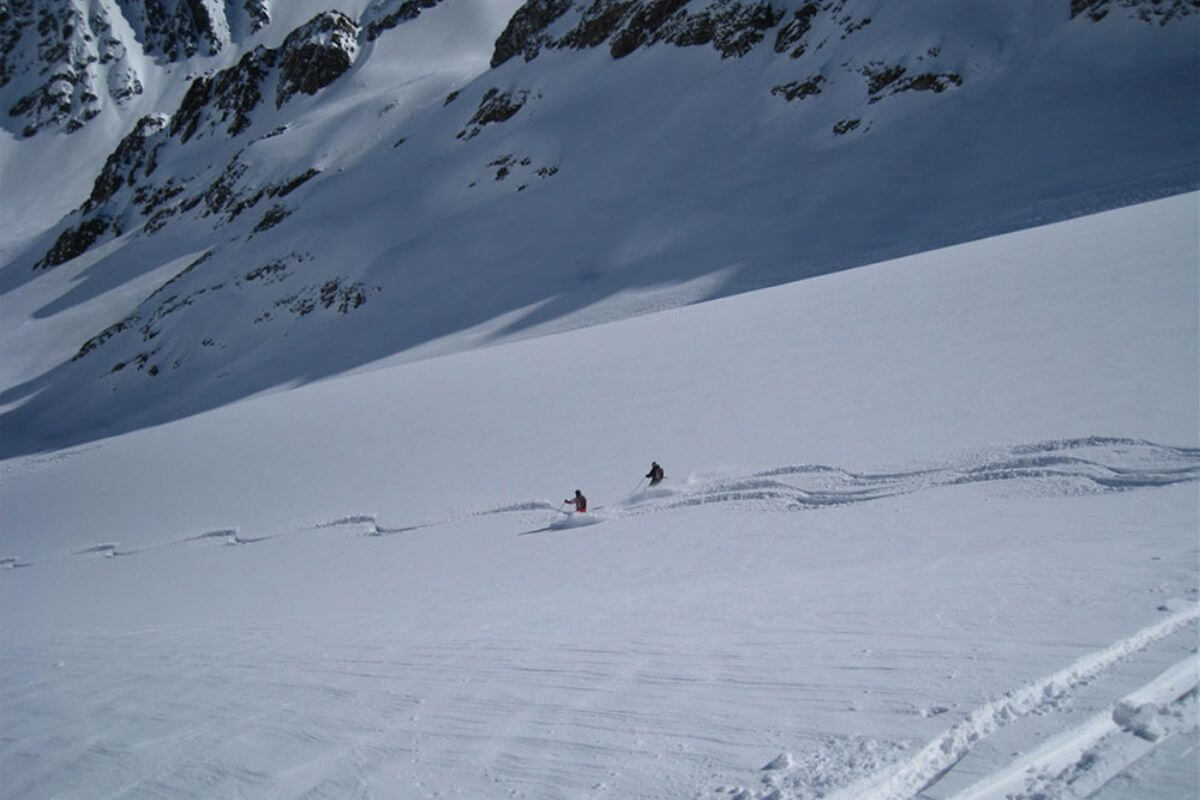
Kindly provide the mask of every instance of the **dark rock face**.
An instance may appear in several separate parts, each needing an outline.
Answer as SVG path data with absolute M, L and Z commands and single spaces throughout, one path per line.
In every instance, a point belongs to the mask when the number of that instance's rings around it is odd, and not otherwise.
M 268 25 L 271 20 L 268 4 L 268 0 L 244 0 L 243 4 L 243 8 L 250 22 L 250 28 L 252 32 L 257 32 Z
M 34 0 L 15 0 L 0 7 L 0 88 L 19 76 L 34 75 L 38 84 L 4 110 L 11 129 L 29 138 L 42 130 L 60 128 L 72 133 L 100 114 L 106 98 L 120 104 L 144 91 L 136 70 L 127 58 L 127 45 L 114 35 L 112 21 L 102 6 L 89 16 L 73 5 L 62 3 L 35 4 Z
M 212 98 L 213 80 L 207 76 L 200 76 L 192 81 L 178 109 L 172 118 L 171 129 L 171 136 L 179 136 L 183 142 L 188 141 L 197 131 L 200 121 L 201 112 L 207 107 Z
M 14 73 L 22 67 L 16 57 L 16 49 L 25 31 L 33 23 L 30 0 L 12 0 L 0 8 L 0 88 L 6 85 L 12 80 Z
M 100 114 L 108 101 L 120 105 L 145 91 L 137 63 L 129 58 L 131 53 L 143 53 L 163 62 L 174 62 L 194 56 L 209 56 L 224 50 L 231 42 L 232 30 L 255 32 L 270 22 L 268 0 L 119 0 L 113 5 L 63 0 L 13 0 L 0 4 L 0 88 L 22 75 L 36 75 L 39 83 L 9 105 L 5 120 L 23 136 L 32 136 L 44 130 L 63 129 L 72 133 Z
M 466 141 L 479 134 L 485 125 L 504 122 L 516 115 L 526 103 L 529 95 L 527 91 L 507 92 L 502 93 L 498 88 L 493 87 L 484 94 L 478 108 L 467 124 L 467 128 L 459 132 L 457 138 Z
M 270 86 L 278 109 L 299 93 L 314 94 L 344 74 L 358 54 L 358 26 L 343 14 L 327 11 L 291 33 L 277 49 L 258 48 L 246 54 L 234 67 L 194 79 L 174 116 L 154 115 L 142 118 L 108 158 L 79 214 L 85 219 L 64 231 L 35 268 L 53 267 L 79 255 L 108 235 L 120 233 L 125 226 L 136 226 L 143 217 L 146 234 L 155 234 L 177 217 L 197 209 L 202 216 L 214 215 L 227 223 L 267 197 L 284 197 L 319 173 L 313 168 L 279 184 L 242 185 L 248 167 L 238 152 L 199 193 L 186 184 L 198 182 L 191 175 L 180 182 L 173 177 L 151 182 L 165 148 L 183 146 L 194 138 L 221 131 L 234 138 L 248 129 Z M 292 211 L 278 204 L 258 221 L 258 233 L 280 224 Z
M 373 41 L 385 32 L 403 23 L 417 18 L 423 11 L 439 4 L 443 0 L 374 0 L 364 13 L 362 20 L 368 41 Z
M 860 127 L 861 123 L 861 119 L 845 119 L 836 123 L 833 128 L 833 133 L 839 136 L 844 135 Z
M 1135 17 L 1149 24 L 1164 25 L 1174 20 L 1196 13 L 1200 13 L 1200 0 L 1071 0 L 1070 5 L 1071 19 L 1083 14 L 1093 21 L 1098 22 L 1106 17 L 1114 8 L 1127 10 L 1130 17 Z
M 639 47 L 649 44 L 673 15 L 687 4 L 687 0 L 657 0 L 633 10 L 623 28 L 612 37 L 611 51 L 614 58 L 620 58 L 631 53 Z
M 35 264 L 34 269 L 47 268 L 63 264 L 85 252 L 113 227 L 113 219 L 104 215 L 96 215 L 84 221 L 76 227 L 64 231 L 58 238 L 45 257 Z
M 140 9 L 132 9 L 134 18 L 140 17 L 145 35 L 145 51 L 150 55 L 160 54 L 168 61 L 176 61 L 193 56 L 198 52 L 204 55 L 215 55 L 225 46 L 225 40 L 218 32 L 218 25 L 225 22 L 223 4 L 216 7 L 203 0 L 143 0 Z
M 282 107 L 297 91 L 311 96 L 334 81 L 350 68 L 358 51 L 357 39 L 358 27 L 351 19 L 336 11 L 320 15 L 288 36 L 279 50 L 280 77 L 275 99 L 276 107 Z
M 621 24 L 638 4 L 638 0 L 595 0 L 584 13 L 579 23 L 556 44 L 557 47 L 580 49 L 595 47 L 601 44 L 620 29 Z
M 334 310 L 342 314 L 346 314 L 366 303 L 371 290 L 359 282 L 349 282 L 342 278 L 333 278 L 315 286 L 309 286 L 294 294 L 278 299 L 275 304 L 276 307 L 285 309 L 297 316 L 305 316 L 319 309 Z
M 358 26 L 341 12 L 324 12 L 291 33 L 279 48 L 268 49 L 261 46 L 243 56 L 237 65 L 211 76 L 201 76 L 194 80 L 172 120 L 171 134 L 180 136 L 184 142 L 208 129 L 224 125 L 227 135 L 236 136 L 250 127 L 252 113 L 262 101 L 267 82 L 278 71 L 279 78 L 275 93 L 275 106 L 280 108 L 297 93 L 313 94 L 331 83 L 349 69 L 358 53 Z
M 780 28 L 775 45 L 776 52 L 783 53 L 791 49 L 791 58 L 798 58 L 806 52 L 807 46 L 805 40 L 820 9 L 815 2 L 810 2 L 794 12 L 794 18 Z
M 157 57 L 164 61 L 174 62 L 197 55 L 214 55 L 227 47 L 233 39 L 232 31 L 242 28 L 254 33 L 270 23 L 269 0 L 154 0 L 141 0 L 135 3 L 128 0 L 121 0 L 123 14 L 134 28 L 142 31 L 142 46 L 146 54 Z
M 742 5 L 738 3 L 728 3 L 725 8 L 721 8 L 712 12 L 705 22 L 712 27 L 712 44 L 725 57 L 740 57 L 745 55 L 765 38 L 765 32 L 778 25 L 785 13 L 768 3 L 761 2 L 751 5 Z M 677 44 L 689 44 L 667 38 Z
M 765 37 L 765 32 L 781 23 L 786 12 L 767 2 L 740 2 L 736 0 L 713 0 L 703 9 L 688 11 L 689 0 L 594 0 L 583 11 L 575 26 L 556 39 L 548 31 L 573 5 L 568 0 L 531 0 L 518 10 L 496 43 L 492 64 L 497 67 L 519 53 L 528 61 L 536 57 L 542 48 L 581 49 L 597 47 L 607 42 L 614 58 L 622 58 L 640 48 L 664 42 L 680 46 L 712 45 L 724 57 L 744 56 Z
M 571 0 L 530 0 L 517 10 L 496 42 L 491 64 L 494 69 L 518 54 L 522 55 L 527 62 L 536 57 L 542 47 L 552 46 L 552 40 L 546 29 L 571 8 Z
M 771 91 L 772 95 L 780 95 L 790 102 L 797 99 L 801 99 L 821 93 L 820 85 L 824 82 L 824 77 L 818 74 L 804 81 L 797 81 L 772 87 Z
M 94 184 L 92 192 L 81 208 L 84 213 L 103 205 L 126 184 L 136 184 L 139 174 L 144 177 L 154 172 L 156 147 L 148 147 L 148 141 L 153 135 L 166 128 L 167 120 L 161 114 L 141 118 L 135 126 L 134 131 L 127 135 L 108 158 L 104 167 Z
M 953 72 L 941 73 L 928 72 L 906 77 L 908 71 L 905 67 L 898 65 L 887 66 L 874 64 L 863 69 L 863 75 L 867 78 L 868 84 L 869 103 L 874 103 L 889 95 L 907 91 L 931 91 L 938 94 L 952 87 L 962 86 L 962 77 Z
M 221 72 L 211 79 L 206 79 L 207 86 L 202 87 L 194 97 L 190 89 L 183 103 L 196 105 L 201 99 L 205 102 L 195 109 L 195 116 L 189 123 L 189 130 L 195 130 L 199 123 L 198 116 L 208 110 L 213 117 L 219 111 L 219 120 L 210 120 L 210 124 L 214 125 L 230 122 L 225 132 L 235 137 L 251 125 L 250 113 L 262 102 L 262 85 L 269 76 L 275 61 L 273 52 L 260 47 L 244 56 L 235 67 Z M 206 109 L 211 104 L 214 109 Z

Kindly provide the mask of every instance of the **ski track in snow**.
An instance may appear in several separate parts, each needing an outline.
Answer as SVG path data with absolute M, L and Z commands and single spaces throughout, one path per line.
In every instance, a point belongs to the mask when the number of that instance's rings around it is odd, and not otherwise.
M 1200 681 L 1200 660 L 1190 655 L 1141 688 L 1109 706 L 1105 711 L 1053 739 L 963 791 L 952 796 L 951 800 L 1028 800 L 1089 797 L 1121 772 L 1179 733 L 1197 732 L 1197 686 Z
M 1064 706 L 1076 689 L 1093 681 L 1110 668 L 1156 642 L 1186 628 L 1193 628 L 1200 615 L 1200 607 L 1191 607 L 1082 658 L 1062 670 L 1008 692 L 1004 696 L 980 706 L 907 759 L 886 770 L 884 775 L 849 787 L 830 796 L 830 800 L 912 800 L 923 797 L 978 745 L 999 730 L 1031 715 L 1050 713 Z M 1057 755 L 1082 742 L 1092 746 L 1116 729 L 1153 742 L 1165 737 L 1167 729 L 1159 719 L 1171 719 L 1196 706 L 1194 698 L 1200 678 L 1200 661 L 1194 654 L 1129 696 L 1116 701 L 1111 712 L 1112 727 L 1092 721 L 1055 738 L 1054 743 L 977 782 L 973 788 L 955 796 L 954 800 L 1038 798 L 1088 796 L 1063 793 L 1099 760 L 1085 748 L 1079 759 L 1048 781 L 1035 774 L 1026 787 L 1031 793 L 1014 794 L 1007 789 L 1014 769 L 1023 773 L 1044 758 L 1047 750 Z M 1059 783 L 1060 794 L 1050 793 L 1054 782 Z M 1142 756 L 1138 754 L 1123 763 L 1122 767 Z
M 601 793 L 616 774 L 610 764 L 631 762 L 636 747 L 605 739 L 613 728 L 637 730 L 640 736 L 671 740 L 687 729 L 745 748 L 766 749 L 756 729 L 743 722 L 715 723 L 704 709 L 686 710 L 679 719 L 665 720 L 638 704 L 660 693 L 686 691 L 698 679 L 692 673 L 640 668 L 635 677 L 642 694 L 623 704 L 578 705 L 581 692 L 607 696 L 615 682 L 628 679 L 628 653 L 455 641 L 388 654 L 369 652 L 312 665 L 308 654 L 263 668 L 250 656 L 236 660 L 218 677 L 209 663 L 183 665 L 203 692 L 204 681 L 220 680 L 287 705 L 287 721 L 244 717 L 236 696 L 187 734 L 169 733 L 148 743 L 149 757 L 124 744 L 60 743 L 69 751 L 54 769 L 86 777 L 104 763 L 130 763 L 181 747 L 181 735 L 212 756 L 185 759 L 164 773 L 123 788 L 165 795 L 196 785 L 218 794 L 321 775 L 313 796 L 355 796 L 382 764 L 411 764 L 417 777 L 447 768 L 456 746 L 480 759 L 480 730 L 496 730 L 496 719 L 516 719 L 527 733 L 487 767 L 487 777 L 499 785 L 535 784 L 546 777 L 528 753 L 545 751 L 555 774 Z M 931 704 L 921 717 L 946 717 L 949 727 L 927 742 L 829 734 L 795 742 L 739 782 L 697 754 L 678 753 L 691 770 L 690 785 L 674 795 L 717 800 L 1058 800 L 1091 796 L 1177 736 L 1195 736 L 1200 662 L 1191 644 L 1187 656 L 1148 681 L 1142 669 L 1135 692 L 1109 686 L 1123 668 L 1144 669 L 1153 646 L 1195 639 L 1200 607 L 1172 600 L 1165 618 L 965 712 Z M 273 536 L 247 537 L 236 527 L 216 528 L 130 549 L 113 540 L 78 546 L 59 558 L 102 560 L 129 557 L 167 547 L 233 547 L 300 534 L 372 537 L 405 534 L 472 518 L 515 514 L 525 524 L 541 519 L 542 527 L 514 534 L 555 533 L 626 517 L 675 512 L 708 503 L 767 513 L 809 512 L 936 489 L 981 485 L 1004 495 L 1037 496 L 1101 494 L 1200 481 L 1200 449 L 1171 447 L 1131 438 L 1088 437 L 993 448 L 910 469 L 865 473 L 824 465 L 785 466 L 754 472 L 696 477 L 647 489 L 584 514 L 569 514 L 548 500 L 525 500 L 402 525 L 384 525 L 376 513 L 351 513 Z M 249 768 L 224 733 L 232 725 L 250 725 L 254 734 L 286 739 L 289 749 L 314 762 L 293 775 L 291 762 Z M 754 662 L 727 680 L 756 692 L 773 693 L 780 685 L 759 680 Z M 684 647 L 668 653 L 660 641 L 639 656 L 659 664 L 683 663 L 695 655 Z M 1053 720 L 1055 733 L 1044 741 L 1026 729 L 1035 720 Z M 502 694 L 481 699 L 467 688 L 474 682 L 503 686 Z M 408 687 L 402 695 L 378 688 L 402 677 Z M 151 697 L 177 692 L 172 668 L 170 686 L 151 686 Z M 1006 733 L 1019 737 L 1011 757 L 1001 743 Z M 31 565 L 10 556 L 0 560 L 0 569 Z
M 568 513 L 547 500 L 527 500 L 396 526 L 382 525 L 374 513 L 347 514 L 291 533 L 332 529 L 373 537 L 407 533 L 476 517 L 527 512 L 547 512 L 553 516 L 542 526 L 522 534 L 546 533 L 590 526 L 615 518 L 670 511 L 712 503 L 782 512 L 824 509 L 940 488 L 977 484 L 1002 484 L 1004 493 L 1032 495 L 1081 495 L 1159 487 L 1200 480 L 1200 448 L 1164 446 L 1140 439 L 1094 436 L 996 448 L 969 454 L 939 465 L 882 473 L 859 473 L 833 466 L 805 464 L 780 467 L 745 475 L 692 476 L 683 484 L 668 484 L 639 491 L 617 503 L 582 514 Z M 246 537 L 233 527 L 217 529 L 132 549 L 121 549 L 118 541 L 83 545 L 63 557 L 124 557 L 179 544 L 247 545 L 290 534 Z M 27 567 L 39 562 L 0 556 L 0 570 Z
M 800 760 L 785 752 L 764 767 L 759 787 L 717 786 L 714 795 L 735 800 L 929 800 L 946 797 L 936 787 L 977 747 L 999 731 L 1030 717 L 1047 715 L 1070 707 L 1078 690 L 1100 679 L 1105 673 L 1159 641 L 1185 632 L 1195 638 L 1200 606 L 1193 606 L 1076 660 L 1066 668 L 1012 690 L 978 707 L 911 755 L 900 745 L 860 740 L 850 749 L 831 742 Z M 1054 736 L 951 796 L 947 800 L 1063 800 L 1093 796 L 1111 779 L 1178 733 L 1195 733 L 1197 726 L 1197 695 L 1200 690 L 1200 657 L 1193 653 L 1130 694 L 1114 699 L 1103 712 Z

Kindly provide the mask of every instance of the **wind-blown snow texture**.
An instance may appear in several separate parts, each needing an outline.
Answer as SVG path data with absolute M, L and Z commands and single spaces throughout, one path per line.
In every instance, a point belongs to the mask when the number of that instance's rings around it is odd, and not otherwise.
M 1188 749 L 1197 747 L 1197 443 L 1196 194 L 612 324 L 373 371 L 240 403 L 177 423 L 68 450 L 3 461 L 3 733 L 0 760 L 14 796 L 472 796 L 699 798 L 1191 797 L 1200 786 Z M 586 517 L 565 516 L 556 501 L 579 485 L 593 502 Z M 668 481 L 647 491 L 639 456 L 665 464 Z
M 952 2 L 364 2 L 21 2 L 0 15 L 0 257 L 0 766 L 6 797 L 600 797 L 729 800 L 1197 797 L 1200 593 L 1200 292 L 1196 3 L 1113 0 L 971 4 Z M 575 487 L 589 495 L 589 514 L 565 514 Z M 655 458 L 668 480 L 650 489 L 640 480 Z

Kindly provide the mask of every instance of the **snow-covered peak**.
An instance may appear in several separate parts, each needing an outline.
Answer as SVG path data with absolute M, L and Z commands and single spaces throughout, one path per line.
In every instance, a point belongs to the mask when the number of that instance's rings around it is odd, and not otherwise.
M 947 0 L 892 4 L 858 0 L 806 2 L 470 0 L 362 2 L 337 10 L 314 1 L 267 7 L 272 21 L 257 32 L 231 23 L 228 47 L 172 64 L 145 58 L 146 91 L 125 110 L 108 105 L 102 128 L 0 141 L 5 184 L 28 186 L 32 202 L 13 211 L 6 282 L 59 295 L 31 308 L 41 316 L 79 310 L 79 320 L 42 361 L 15 358 L 8 418 L 30 447 L 173 418 L 312 376 L 326 376 L 396 357 L 408 359 L 603 322 L 783 282 L 1196 186 L 1197 15 L 1189 4 L 1018 2 L 980 7 Z M 52 188 L 37 179 L 38 152 L 64 154 L 85 165 Z

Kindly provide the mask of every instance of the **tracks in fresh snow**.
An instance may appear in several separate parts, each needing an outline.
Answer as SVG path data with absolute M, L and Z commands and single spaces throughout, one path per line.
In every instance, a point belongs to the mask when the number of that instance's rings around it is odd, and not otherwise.
M 400 525 L 385 525 L 372 513 L 344 515 L 312 526 L 306 530 L 339 530 L 372 537 L 408 533 L 469 518 L 525 512 L 553 515 L 541 527 L 524 533 L 539 533 L 591 525 L 609 519 L 716 504 L 770 511 L 803 511 L 842 506 L 945 487 L 994 484 L 999 493 L 1037 495 L 1080 495 L 1153 488 L 1200 480 L 1200 449 L 1166 446 L 1139 439 L 1099 436 L 1039 442 L 974 452 L 933 466 L 877 473 L 856 472 L 833 466 L 805 464 L 778 467 L 748 474 L 695 475 L 682 484 L 668 484 L 642 491 L 589 515 L 559 516 L 562 508 L 543 500 L 527 500 Z M 168 546 L 206 544 L 247 545 L 288 535 L 245 536 L 233 526 L 189 535 L 137 548 L 122 549 L 118 541 L 82 545 L 69 553 L 69 557 L 126 557 Z M 26 567 L 36 563 L 10 556 L 0 557 L 0 569 Z
M 1102 712 L 1015 760 L 1008 766 L 978 781 L 967 789 L 954 795 L 950 800 L 1036 800 L 1040 798 L 1084 798 L 1092 795 L 1116 775 L 1147 755 L 1173 735 L 1195 728 L 1197 716 L 1197 686 L 1200 681 L 1200 661 L 1193 655 L 1184 659 L 1144 686 L 1116 702 Z
M 1200 660 L 1194 653 L 1135 691 L 1112 701 L 1105 711 L 1065 731 L 952 796 L 954 800 L 1016 800 L 1020 798 L 1087 797 L 1120 770 L 1149 751 L 1155 744 L 1189 723 L 1194 727 L 1197 687 L 1200 682 Z M 1063 708 L 1077 691 L 1152 644 L 1189 628 L 1194 634 L 1200 608 L 1192 607 L 1083 657 L 1062 670 L 1005 693 L 1002 697 L 980 706 L 908 758 L 888 769 L 885 776 L 854 785 L 831 797 L 840 800 L 912 800 L 940 795 L 931 793 L 971 751 L 1002 729 L 1031 716 L 1050 713 Z
M 1200 608 L 1193 606 L 1080 658 L 1062 670 L 1009 691 L 976 708 L 914 752 L 881 749 L 879 744 L 863 740 L 858 751 L 846 757 L 842 745 L 797 757 L 785 752 L 763 768 L 758 787 L 718 786 L 714 793 L 738 800 L 972 800 L 1063 800 L 1091 797 L 1114 777 L 1178 733 L 1196 735 L 1200 664 L 1194 645 L 1188 655 L 1132 690 L 1105 696 L 1106 680 L 1155 645 L 1177 636 L 1195 637 Z M 1069 721 L 1052 735 L 979 776 L 979 763 L 963 768 L 977 748 L 1001 752 L 1013 743 L 993 741 L 1030 719 L 1043 720 L 1085 703 L 1084 693 L 1101 696 L 1085 699 L 1102 709 L 1081 721 Z M 1026 741 L 1038 739 L 1026 732 Z
M 982 451 L 937 466 L 880 473 L 860 473 L 825 465 L 801 465 L 782 467 L 743 476 L 702 480 L 675 496 L 643 505 L 675 507 L 711 503 L 752 503 L 787 510 L 815 509 L 864 502 L 941 487 L 1004 482 L 1011 491 L 1038 494 L 1091 494 L 1171 485 L 1200 479 L 1200 449 L 1163 446 L 1143 440 L 1111 437 L 1091 437 L 1043 442 Z

